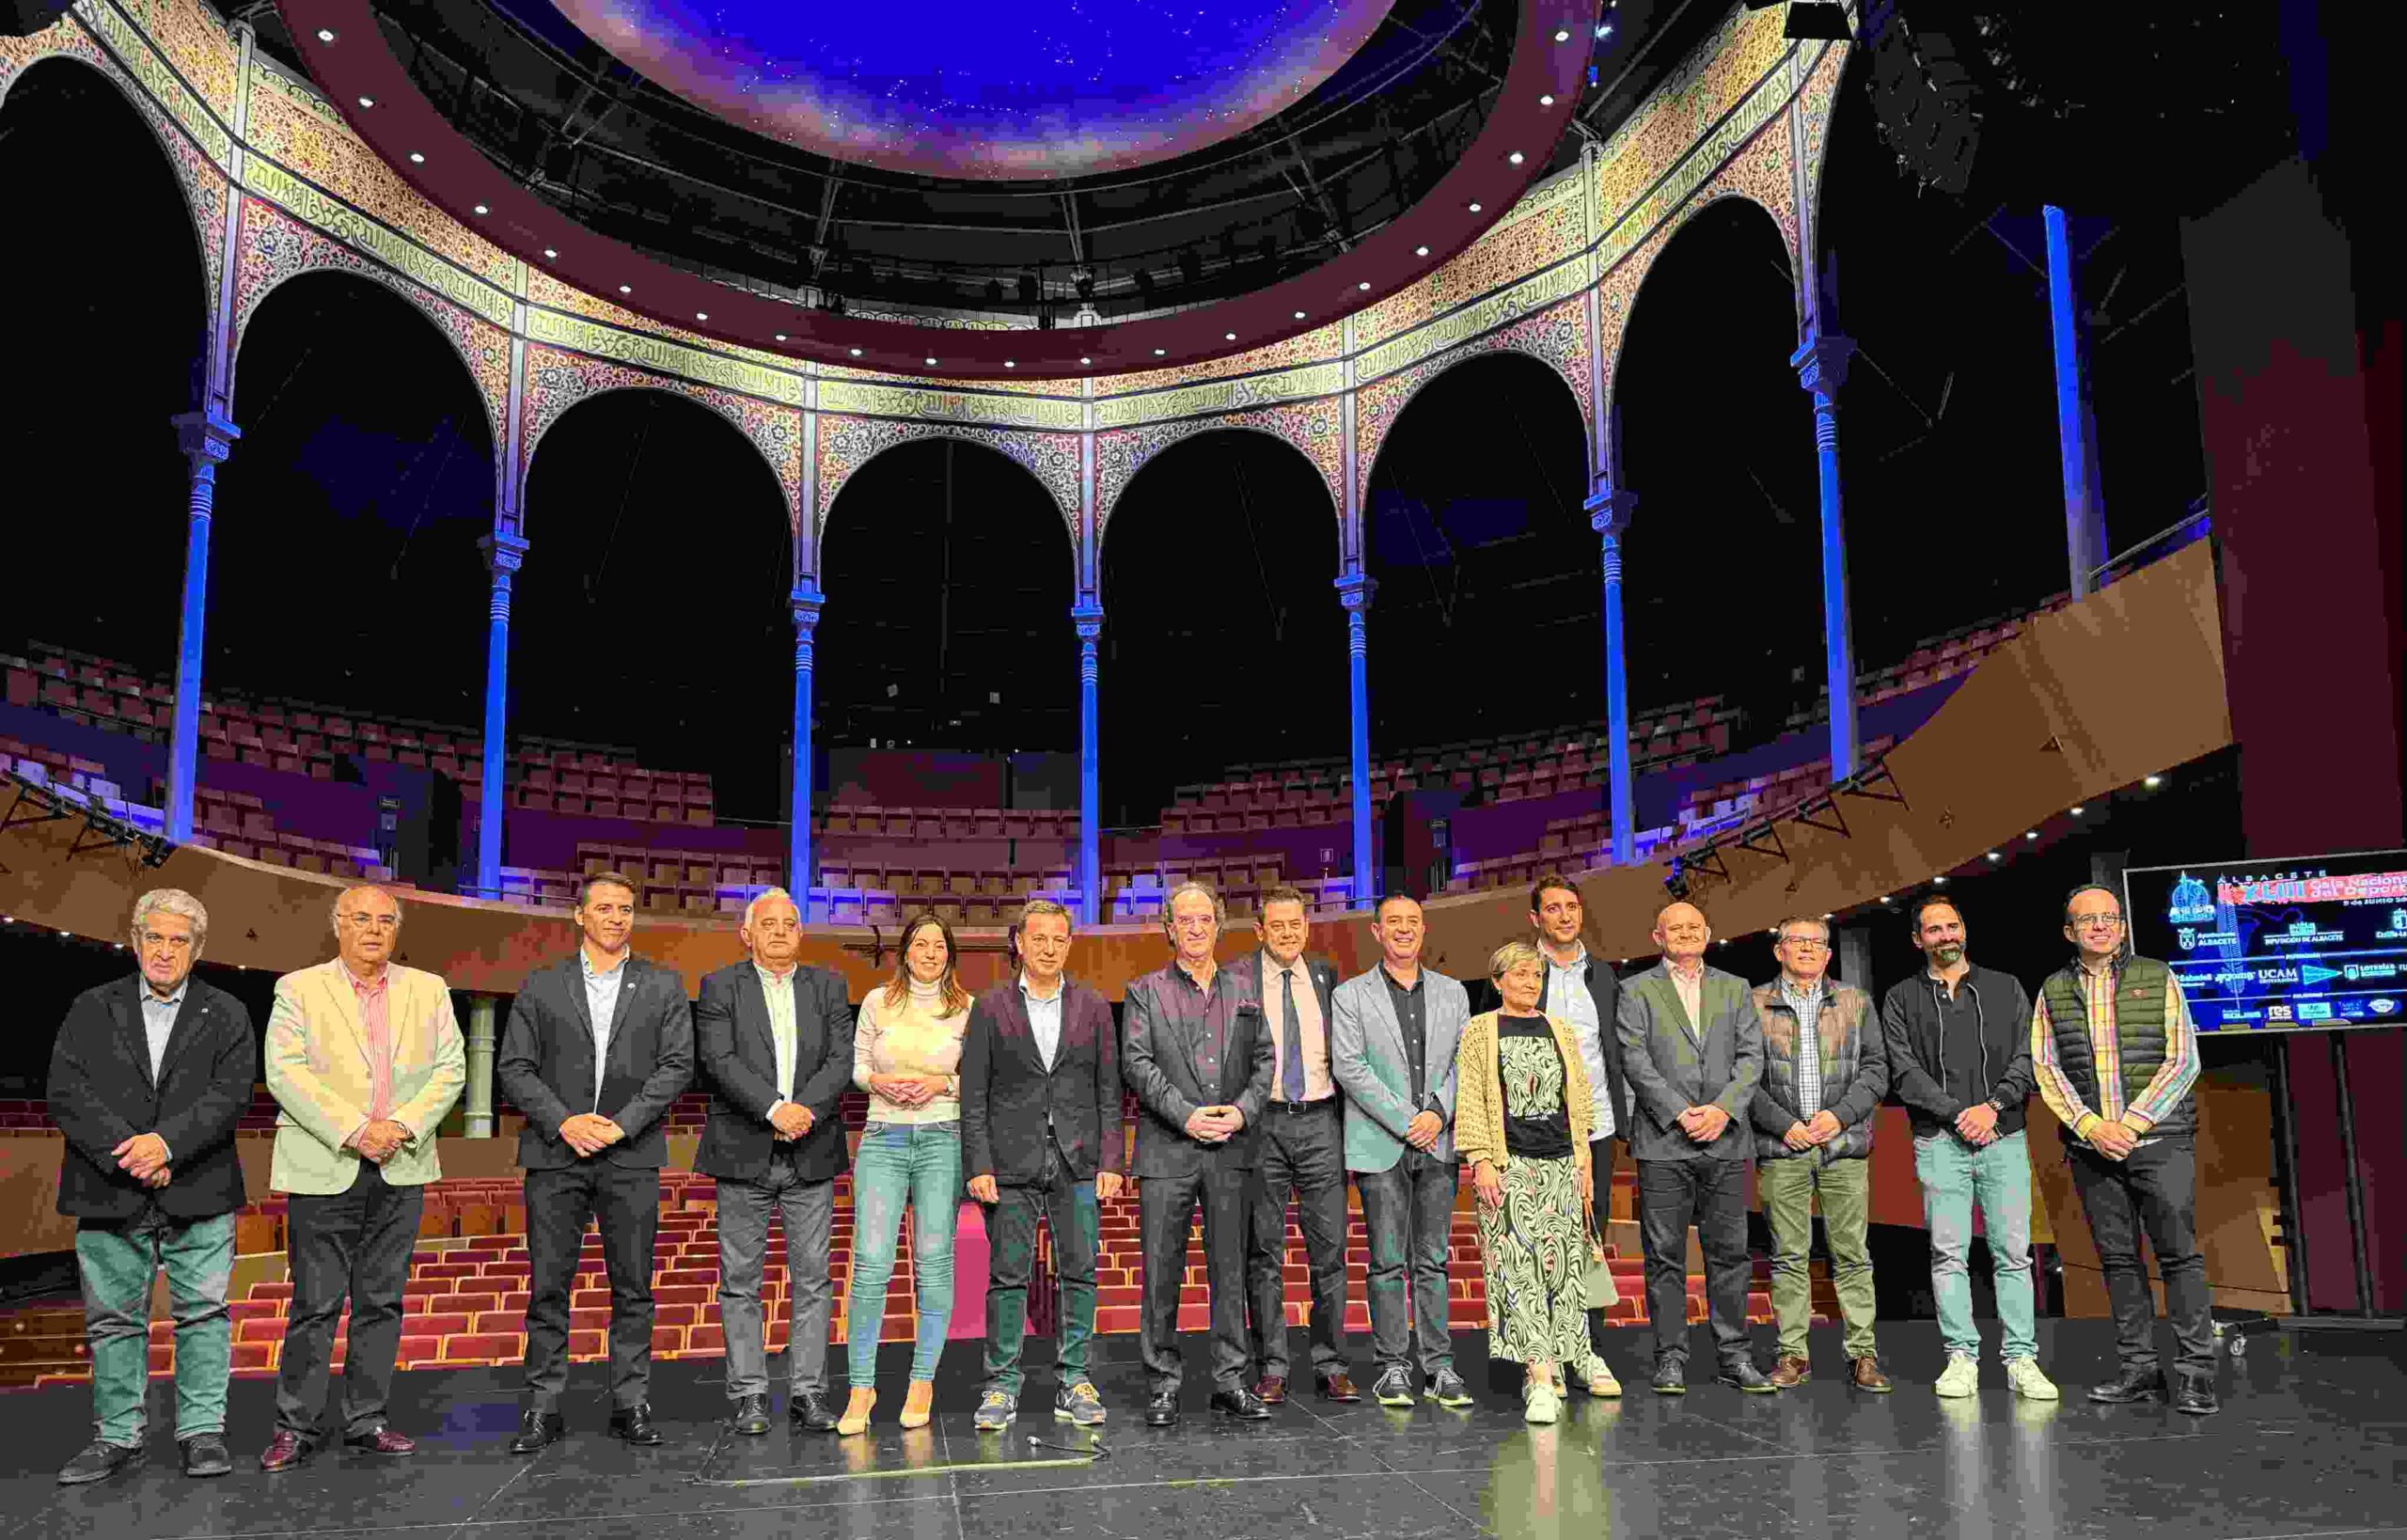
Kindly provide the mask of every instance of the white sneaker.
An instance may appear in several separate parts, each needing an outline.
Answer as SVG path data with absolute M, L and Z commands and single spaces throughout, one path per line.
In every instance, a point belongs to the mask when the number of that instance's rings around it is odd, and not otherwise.
M 2043 1374 L 2034 1358 L 2018 1358 L 2006 1360 L 2006 1369 L 2010 1385 L 2019 1397 L 2035 1401 L 2056 1401 L 2060 1395 L 2059 1388 Z
M 1551 1384 L 1525 1386 L 1525 1422 L 1534 1424 L 1550 1424 L 1558 1420 L 1562 1403 L 1562 1393 Z
M 1622 1393 L 1622 1387 L 1601 1356 L 1592 1352 L 1578 1368 L 1580 1377 L 1587 1393 L 1593 1397 L 1605 1398 L 1619 1397 Z
M 1970 1355 L 1951 1352 L 1945 1368 L 1936 1383 L 1936 1392 L 1940 1397 L 1958 1398 L 1973 1396 L 1978 1389 L 1978 1371 L 1976 1359 Z

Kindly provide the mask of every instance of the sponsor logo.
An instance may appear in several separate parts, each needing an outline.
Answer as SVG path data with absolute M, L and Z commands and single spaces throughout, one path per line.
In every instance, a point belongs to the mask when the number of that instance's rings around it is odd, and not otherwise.
M 2175 924 L 2210 923 L 2214 919 L 2215 909 L 2211 893 L 2203 882 L 2184 872 L 2173 888 L 2167 913 L 2168 921 Z
M 2265 1014 L 2265 1019 L 2269 1021 L 2289 1021 L 2293 1019 L 2292 1007 L 2287 1004 L 2269 1005 Z
M 2368 1001 L 2368 1009 L 2373 1014 L 2379 1015 L 2386 1015 L 2394 1013 L 2398 1008 L 2399 1001 L 2389 997 L 2379 997 Z
M 2185 951 L 2195 950 L 2197 940 L 2197 933 L 2194 927 L 2184 926 L 2178 931 L 2177 937 L 2179 948 Z
M 2328 1002 L 2312 1001 L 2300 1003 L 2297 1008 L 2297 1020 L 2304 1021 L 2327 1020 L 2333 1016 L 2333 1006 Z

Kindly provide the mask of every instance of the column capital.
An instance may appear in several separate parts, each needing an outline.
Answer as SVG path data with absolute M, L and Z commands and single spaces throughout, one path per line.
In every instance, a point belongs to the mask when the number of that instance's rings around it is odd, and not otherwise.
M 797 584 L 790 592 L 789 601 L 794 621 L 797 627 L 806 630 L 814 629 L 826 597 L 808 579 Z
M 1626 529 L 1638 503 L 1637 495 L 1631 492 L 1614 487 L 1608 482 L 1599 481 L 1582 505 L 1590 516 L 1592 528 L 1600 535 L 1619 536 Z
M 1791 364 L 1799 372 L 1801 385 L 1810 391 L 1834 393 L 1844 385 L 1849 361 L 1856 346 L 1852 339 L 1840 335 L 1824 333 L 1811 338 L 1792 355 Z
M 497 579 L 513 574 L 519 570 L 530 546 L 530 542 L 514 535 L 497 531 L 480 538 L 479 546 L 485 554 L 489 573 Z
M 1377 581 L 1366 574 L 1351 573 L 1332 580 L 1343 608 L 1349 612 L 1360 612 L 1367 609 L 1377 587 Z
M 189 459 L 215 464 L 226 461 L 234 442 L 240 438 L 242 431 L 229 419 L 212 407 L 197 411 L 176 415 L 170 420 L 177 432 L 179 449 Z
M 1073 605 L 1070 613 L 1077 636 L 1083 640 L 1091 640 L 1098 636 L 1105 618 L 1105 611 L 1099 603 L 1082 602 Z

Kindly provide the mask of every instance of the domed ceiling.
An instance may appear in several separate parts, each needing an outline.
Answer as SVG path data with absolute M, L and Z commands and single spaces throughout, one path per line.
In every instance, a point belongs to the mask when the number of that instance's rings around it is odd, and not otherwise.
M 1392 7 L 1385 0 L 1080 0 L 1033 7 L 934 3 L 905 16 L 883 5 L 794 5 L 779 0 L 555 0 L 560 11 L 594 41 L 641 75 L 724 119 L 807 151 L 890 172 L 983 181 L 1076 178 L 1132 169 L 1219 144 L 1304 100 L 1364 45 Z

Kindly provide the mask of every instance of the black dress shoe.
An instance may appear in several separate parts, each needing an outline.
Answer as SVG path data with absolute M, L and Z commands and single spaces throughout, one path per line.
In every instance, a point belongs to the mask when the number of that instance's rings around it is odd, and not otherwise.
M 1779 1388 L 1748 1358 L 1738 1358 L 1723 1362 L 1717 1375 L 1719 1384 L 1734 1387 L 1746 1393 L 1775 1393 Z
M 1250 1389 L 1240 1387 L 1234 1390 L 1214 1392 L 1209 1402 L 1214 1410 L 1235 1419 L 1253 1421 L 1269 1419 L 1272 1414 L 1267 1405 Z
M 189 1477 L 207 1478 L 229 1474 L 233 1469 L 230 1454 L 221 1434 L 203 1433 L 180 1440 L 184 1473 Z
M 1173 1425 L 1179 1421 L 1180 1413 L 1176 1391 L 1165 1391 L 1156 1394 L 1148 1404 L 1144 1418 L 1146 1425 L 1156 1427 L 1166 1427 Z
M 837 1427 L 841 1417 L 824 1391 L 814 1390 L 801 1392 L 791 1398 L 788 1414 L 791 1421 L 809 1432 L 833 1432 Z
M 1675 1354 L 1658 1354 L 1651 1381 L 1652 1388 L 1658 1394 L 1674 1395 L 1686 1393 L 1684 1359 Z
M 545 1412 L 530 1409 L 523 1411 L 519 1431 L 509 1445 L 509 1452 L 513 1454 L 525 1455 L 538 1453 L 564 1436 L 565 1426 L 564 1416 L 558 1412 Z
M 60 1469 L 56 1479 L 59 1485 L 82 1485 L 107 1479 L 141 1459 L 144 1452 L 140 1447 L 113 1444 L 96 1439 Z
M 741 1435 L 759 1436 L 767 1434 L 771 1425 L 766 1394 L 756 1393 L 738 1398 L 731 1421 L 733 1430 Z
M 2208 1415 L 2218 1411 L 2220 1406 L 2212 1377 L 2206 1375 L 2185 1374 L 2177 1375 L 2171 1403 L 2174 1410 L 2193 1415 Z
M 2161 1398 L 2166 1390 L 2165 1378 L 2160 1367 L 2126 1369 L 2117 1379 L 2110 1383 L 2094 1387 L 2087 1392 L 2087 1399 L 2094 1403 L 2112 1404 L 2126 1404 Z
M 648 1403 L 614 1410 L 609 1421 L 609 1433 L 632 1445 L 655 1446 L 666 1441 L 653 1421 Z
M 358 1452 L 390 1457 L 406 1457 L 416 1454 L 417 1447 L 414 1439 L 385 1425 L 380 1425 L 362 1433 L 346 1435 L 343 1441 L 346 1448 Z

